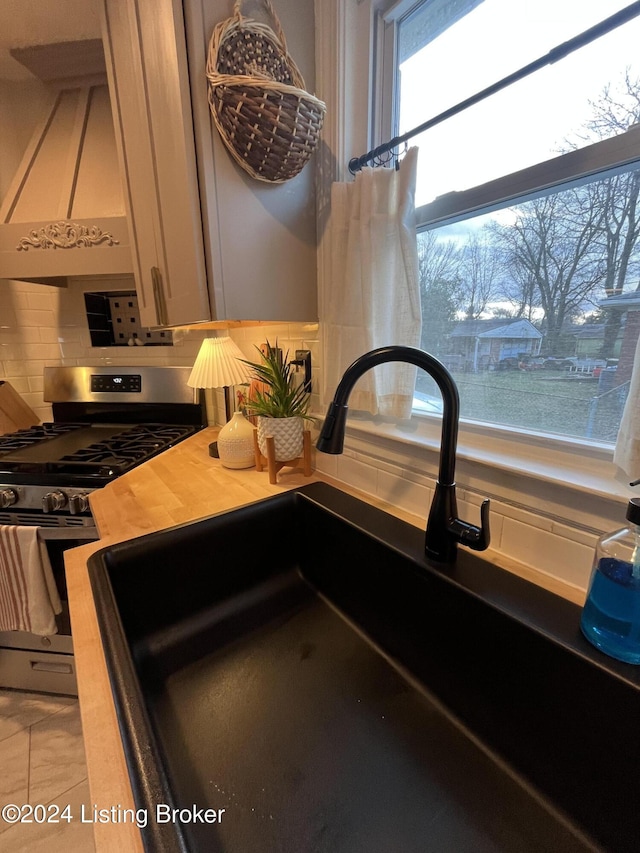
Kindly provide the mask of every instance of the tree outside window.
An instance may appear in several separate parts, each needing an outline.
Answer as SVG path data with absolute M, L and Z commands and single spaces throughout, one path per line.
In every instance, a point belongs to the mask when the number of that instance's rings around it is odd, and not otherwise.
M 550 191 L 546 188 L 517 203 L 493 204 L 490 211 L 456 217 L 455 223 L 420 221 L 418 238 L 423 319 L 423 347 L 443 360 L 454 374 L 460 390 L 462 416 L 470 419 L 605 442 L 614 442 L 628 386 L 640 319 L 640 149 L 639 162 L 610 172 L 607 168 Z M 630 64 L 607 71 L 612 76 L 590 98 L 583 123 L 565 133 L 553 155 L 582 151 L 628 131 L 640 122 L 640 67 L 633 56 L 623 57 Z M 450 157 L 441 150 L 433 166 L 456 177 L 459 152 L 453 144 L 461 124 L 451 128 Z M 418 139 L 427 184 L 432 148 L 429 131 Z M 414 90 L 401 65 L 398 92 L 402 117 L 402 99 L 416 99 Z M 426 377 L 418 377 L 418 392 L 437 394 Z M 530 105 L 542 123 L 545 119 L 544 102 Z M 469 17 L 492 4 L 487 0 L 470 11 Z M 419 49 L 428 53 L 438 37 Z M 500 135 L 502 126 L 493 124 L 490 132 Z M 638 28 L 636 21 L 619 29 Z M 508 114 L 498 120 L 509 123 Z

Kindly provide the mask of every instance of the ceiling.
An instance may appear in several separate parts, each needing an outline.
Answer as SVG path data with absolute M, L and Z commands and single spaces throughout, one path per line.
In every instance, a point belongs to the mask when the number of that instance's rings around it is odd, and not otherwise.
M 96 38 L 100 38 L 100 23 L 96 5 L 90 0 L 0 0 L 0 80 L 17 81 L 33 79 L 31 73 L 13 58 L 9 52 L 10 48 Z

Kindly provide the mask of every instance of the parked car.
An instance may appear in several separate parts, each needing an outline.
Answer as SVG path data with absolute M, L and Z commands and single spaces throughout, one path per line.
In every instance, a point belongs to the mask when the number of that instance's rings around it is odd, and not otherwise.
M 550 370 L 563 371 L 572 376 L 591 377 L 599 375 L 594 371 L 600 371 L 608 364 L 604 358 L 590 357 L 591 358 L 573 356 L 563 357 L 547 356 L 544 361 L 543 367 Z

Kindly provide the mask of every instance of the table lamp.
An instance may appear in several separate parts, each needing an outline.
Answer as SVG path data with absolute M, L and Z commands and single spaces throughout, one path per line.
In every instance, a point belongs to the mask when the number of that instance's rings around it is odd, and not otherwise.
M 190 387 L 207 389 L 224 388 L 226 422 L 218 436 L 218 440 L 210 445 L 209 451 L 212 456 L 219 456 L 221 462 L 226 468 L 247 468 L 255 464 L 255 458 L 253 438 L 253 427 L 240 412 L 233 413 L 232 386 L 246 382 L 250 371 L 242 362 L 244 355 L 229 335 L 206 338 L 203 340 L 187 383 Z

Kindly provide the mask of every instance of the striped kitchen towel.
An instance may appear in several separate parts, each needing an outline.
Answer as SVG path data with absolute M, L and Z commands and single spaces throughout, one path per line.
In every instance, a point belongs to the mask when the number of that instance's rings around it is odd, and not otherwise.
M 39 539 L 37 527 L 10 525 L 0 525 L 0 631 L 19 630 L 42 635 L 51 635 L 57 632 L 55 614 L 61 612 L 61 605 L 45 544 Z

